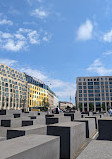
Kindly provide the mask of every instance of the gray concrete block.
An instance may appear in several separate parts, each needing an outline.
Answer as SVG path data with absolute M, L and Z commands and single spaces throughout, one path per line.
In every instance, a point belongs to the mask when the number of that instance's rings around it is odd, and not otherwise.
M 98 126 L 98 117 L 94 116 L 88 116 L 86 117 L 85 115 L 85 118 L 91 118 L 95 119 L 95 127 L 97 130 Z
M 20 118 L 21 114 L 19 113 L 17 114 L 13 114 L 14 116 L 14 118 Z
M 91 141 L 88 145 L 81 153 L 77 158 L 78 159 L 112 159 L 112 142 L 110 141 L 92 140 L 94 141 Z
M 31 120 L 32 119 L 37 119 L 37 117 L 35 116 L 29 116 Z
M 3 141 L 7 140 L 6 139 L 5 137 L 0 137 L 0 142 Z
M 58 123 L 69 122 L 71 121 L 71 116 L 57 116 L 59 117 L 54 117 L 46 118 L 46 123 L 47 125 L 52 124 Z
M 32 134 L 34 135 L 29 135 L 21 137 L 8 140 L 1 142 L 0 151 L 0 159 L 33 159 L 38 159 L 36 158 L 43 159 L 59 159 L 59 137 L 50 136 L 44 135 L 38 135 Z
M 17 114 L 21 114 L 22 112 L 22 110 L 6 110 L 6 115 L 10 115 Z
M 47 114 L 49 115 L 45 115 L 45 117 L 54 117 L 54 114 Z
M 81 118 L 81 113 L 79 111 L 75 111 L 74 119 L 78 119 Z
M 10 118 L 12 119 L 7 119 L 1 120 L 1 126 L 4 127 L 14 127 L 12 128 L 16 127 L 19 127 L 24 126 L 33 125 L 33 120 L 28 118 L 13 118 L 15 119 Z
M 85 122 L 86 123 L 85 127 L 86 131 L 86 138 L 90 138 L 96 133 L 95 124 L 95 119 L 89 118 L 80 118 L 82 119 L 77 119 L 73 121 L 76 122 Z
M 74 119 L 74 113 L 64 113 L 64 116 L 70 116 L 71 117 L 71 121 L 75 120 Z
M 27 135 L 32 134 L 46 135 L 47 133 L 47 126 L 45 125 L 34 125 L 32 126 L 22 127 L 10 129 L 11 130 L 7 130 L 7 139 L 10 139 L 18 137 Z
M 0 125 L 0 137 L 4 137 L 6 140 L 7 136 L 7 130 L 11 128 L 9 127 L 1 127 Z
M 110 117 L 104 117 L 106 118 L 99 119 L 98 121 L 99 129 L 98 127 L 99 132 L 99 136 L 98 139 L 103 140 L 111 140 L 112 142 L 112 118 Z
M 86 140 L 85 127 L 85 123 L 77 122 L 63 122 L 65 123 L 60 123 L 47 126 L 47 134 L 49 135 L 60 136 L 60 158 L 63 159 L 71 159 L 73 156 L 85 141 Z

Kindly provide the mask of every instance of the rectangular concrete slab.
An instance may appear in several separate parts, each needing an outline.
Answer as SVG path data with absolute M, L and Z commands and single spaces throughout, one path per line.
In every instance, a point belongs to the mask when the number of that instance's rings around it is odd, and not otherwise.
M 74 113 L 64 113 L 64 116 L 70 116 L 71 117 L 71 121 L 75 120 L 74 119 Z
M 43 159 L 59 159 L 59 137 L 50 136 L 44 135 L 38 135 L 32 134 L 34 135 L 29 135 L 13 139 L 0 142 L 0 159 L 33 159 L 38 159 L 36 158 Z
M 15 119 L 11 118 L 9 119 L 7 119 L 1 120 L 1 126 L 4 127 L 17 127 L 26 126 L 33 125 L 33 120 L 28 118 L 13 118 Z M 28 121 L 28 119 L 29 119 L 29 120 Z
M 98 132 L 99 130 L 99 135 L 98 139 L 103 140 L 111 140 L 112 142 L 112 117 L 104 117 L 106 118 L 102 118 L 98 120 L 98 126 L 99 124 Z
M 32 134 L 46 135 L 47 133 L 47 126 L 45 125 L 34 125 L 32 126 L 22 127 L 10 129 L 11 130 L 7 130 L 7 139 L 10 139 L 18 137 L 27 135 Z
M 85 122 L 86 123 L 85 127 L 86 131 L 86 138 L 90 138 L 96 133 L 95 124 L 95 119 L 89 118 L 82 118 L 80 119 L 75 119 L 74 122 Z
M 103 141 L 105 140 L 101 141 L 102 140 L 98 141 L 100 140 L 94 140 L 89 143 L 89 144 L 81 153 L 77 158 L 78 159 L 112 159 L 112 142 L 110 141 Z
M 60 158 L 63 159 L 71 159 L 73 156 L 84 142 L 85 142 L 86 138 L 85 129 L 85 123 L 77 122 L 63 122 L 65 123 L 60 123 L 47 126 L 47 134 L 49 135 L 60 136 Z
M 95 127 L 97 130 L 98 126 L 98 117 L 94 116 L 88 116 L 84 118 L 91 118 L 95 119 Z
M 69 122 L 71 121 L 71 116 L 60 116 L 56 117 L 52 117 L 46 118 L 46 123 L 47 125 L 52 124 L 58 123 Z

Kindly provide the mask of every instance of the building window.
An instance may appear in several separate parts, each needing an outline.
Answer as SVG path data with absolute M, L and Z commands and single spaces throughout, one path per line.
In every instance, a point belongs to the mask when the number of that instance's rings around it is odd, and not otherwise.
M 93 85 L 93 82 L 88 82 L 88 85 Z
M 93 93 L 93 90 L 88 90 L 88 93 Z
M 79 94 L 79 97 L 82 97 L 82 94 Z
M 82 93 L 82 90 L 79 90 L 79 93 Z M 40 93 L 40 92 L 39 91 L 39 93 Z
M 89 101 L 94 101 L 94 98 L 89 98 Z
M 93 86 L 88 86 L 88 89 L 93 89 Z
M 99 85 L 99 82 L 94 82 L 94 85 Z
M 82 101 L 82 98 L 79 98 L 79 101 Z
M 82 91 L 85 93 L 87 93 L 87 90 Z
M 86 89 L 86 86 L 83 86 L 83 89 Z

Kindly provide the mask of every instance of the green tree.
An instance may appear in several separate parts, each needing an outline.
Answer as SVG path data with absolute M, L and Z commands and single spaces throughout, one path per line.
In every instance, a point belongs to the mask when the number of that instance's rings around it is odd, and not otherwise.
M 105 110 L 105 103 L 102 103 L 102 109 Z
M 92 111 L 94 110 L 94 104 L 93 103 L 89 103 L 89 110 L 93 110 Z
M 68 106 L 64 109 L 70 110 L 71 108 L 72 107 Z
M 47 111 L 49 106 L 50 106 L 48 102 L 48 100 L 46 103 L 46 98 L 44 98 L 42 102 L 42 104 L 44 111 Z
M 81 112 L 82 110 L 82 103 L 79 103 L 78 106 L 80 110 Z

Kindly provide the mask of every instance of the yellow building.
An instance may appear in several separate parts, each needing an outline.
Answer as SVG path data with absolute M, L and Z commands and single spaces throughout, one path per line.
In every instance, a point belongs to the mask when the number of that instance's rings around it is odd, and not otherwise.
M 29 108 L 41 106 L 43 106 L 43 101 L 45 98 L 45 102 L 48 102 L 48 94 L 46 89 L 40 87 L 30 83 L 28 83 L 28 90 L 29 94 L 28 92 L 29 104 Z

